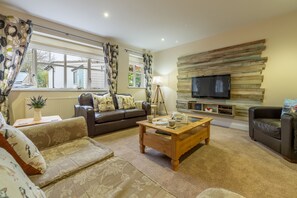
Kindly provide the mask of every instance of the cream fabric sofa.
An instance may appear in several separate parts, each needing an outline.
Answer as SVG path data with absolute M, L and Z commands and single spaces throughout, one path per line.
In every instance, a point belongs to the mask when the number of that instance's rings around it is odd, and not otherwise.
M 47 164 L 47 168 L 44 174 L 30 176 L 30 179 L 44 191 L 47 197 L 115 197 L 174 197 L 158 184 L 139 171 L 132 165 L 128 162 L 118 157 L 114 156 L 112 151 L 86 136 L 88 135 L 86 123 L 84 117 L 77 117 L 58 122 L 21 128 L 21 130 L 38 148 L 45 159 Z

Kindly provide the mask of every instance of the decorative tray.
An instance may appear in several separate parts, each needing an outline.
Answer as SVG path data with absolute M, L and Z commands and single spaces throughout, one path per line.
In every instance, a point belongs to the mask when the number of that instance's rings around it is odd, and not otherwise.
M 165 126 L 169 125 L 168 124 L 168 120 L 166 119 L 161 119 L 157 120 L 153 120 L 153 122 L 152 123 L 156 125 Z

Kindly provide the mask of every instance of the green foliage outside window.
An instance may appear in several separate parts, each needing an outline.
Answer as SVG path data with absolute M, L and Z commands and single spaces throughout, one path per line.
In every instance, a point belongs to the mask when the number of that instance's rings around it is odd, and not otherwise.
M 39 72 L 38 70 L 37 77 L 37 87 L 40 88 L 47 88 L 48 86 L 48 71 L 46 71 L 42 69 L 38 68 Z
M 134 86 L 134 77 L 133 73 L 129 73 L 128 76 L 128 85 L 130 86 Z

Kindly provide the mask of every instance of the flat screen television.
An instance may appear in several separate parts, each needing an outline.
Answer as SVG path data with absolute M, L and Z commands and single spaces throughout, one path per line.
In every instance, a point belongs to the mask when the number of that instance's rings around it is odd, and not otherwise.
M 209 98 L 226 99 L 230 99 L 231 78 L 230 74 L 226 75 L 218 75 L 210 76 L 192 77 L 192 97 L 195 98 Z

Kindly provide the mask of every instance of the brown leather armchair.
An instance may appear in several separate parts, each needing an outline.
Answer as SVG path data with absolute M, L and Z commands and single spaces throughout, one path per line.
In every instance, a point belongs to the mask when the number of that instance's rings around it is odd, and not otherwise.
M 249 136 L 254 140 L 260 142 L 269 147 L 275 151 L 279 153 L 287 160 L 291 162 L 297 163 L 297 152 L 294 151 L 294 141 L 295 135 L 293 125 L 293 117 L 289 115 L 285 115 L 281 116 L 282 108 L 280 107 L 268 107 L 263 106 L 259 107 L 253 107 L 249 108 Z
M 141 120 L 145 120 L 147 116 L 151 114 L 151 108 L 149 103 L 145 102 L 142 103 L 142 109 L 118 109 L 118 105 L 115 96 L 113 96 L 113 99 L 115 107 L 115 111 L 99 112 L 94 112 L 93 101 L 93 97 L 91 93 L 82 93 L 78 98 L 79 104 L 74 106 L 75 114 L 76 117 L 80 116 L 84 117 L 87 123 L 88 129 L 88 135 L 92 137 L 98 135 L 118 130 L 138 125 L 135 123 Z M 128 93 L 124 95 L 129 95 Z

